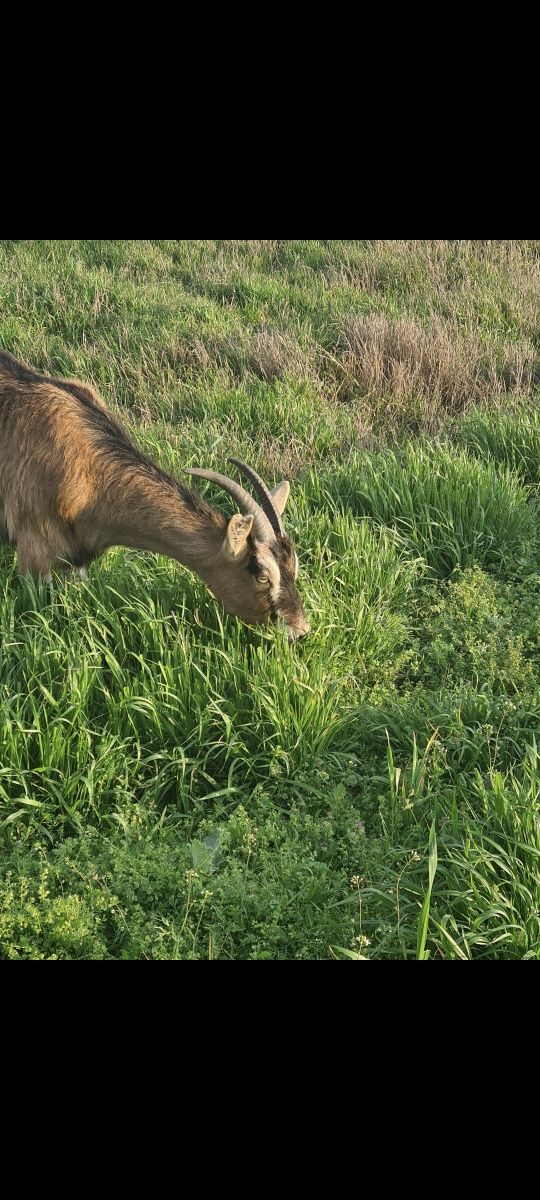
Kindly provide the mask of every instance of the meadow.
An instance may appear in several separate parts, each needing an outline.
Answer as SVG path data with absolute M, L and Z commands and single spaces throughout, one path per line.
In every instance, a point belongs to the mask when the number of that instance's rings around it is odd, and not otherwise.
M 300 559 L 299 586 L 313 633 L 295 646 L 276 628 L 252 629 L 223 614 L 199 578 L 167 558 L 116 548 L 91 567 L 87 583 L 58 579 L 50 586 L 18 578 L 12 548 L 0 546 L 0 957 L 4 959 L 205 959 L 228 960 L 536 959 L 540 957 L 540 530 L 540 241 L 2 241 L 0 245 L 0 346 L 41 370 L 91 382 L 144 451 L 180 479 L 186 465 L 224 471 L 228 454 L 249 461 L 271 485 L 288 477 L 292 494 L 284 517 Z M 196 489 L 231 514 L 234 502 L 200 480 Z

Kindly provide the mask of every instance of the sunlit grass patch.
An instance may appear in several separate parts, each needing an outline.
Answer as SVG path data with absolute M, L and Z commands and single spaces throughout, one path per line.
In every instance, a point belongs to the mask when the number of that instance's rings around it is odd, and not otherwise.
M 540 482 L 540 410 L 534 405 L 528 404 L 509 409 L 504 408 L 487 411 L 472 410 L 456 429 L 456 440 L 481 459 L 498 463 L 509 468 L 526 484 L 537 487 Z
M 475 564 L 503 573 L 510 573 L 534 564 L 537 551 L 537 522 L 524 487 L 512 473 L 491 462 L 481 462 L 448 443 L 407 442 L 401 451 L 385 450 L 378 453 L 351 454 L 349 461 L 318 471 L 311 470 L 306 477 L 306 490 L 316 508 L 324 506 L 328 497 L 344 509 L 397 529 L 437 576 L 446 577 L 457 567 L 463 568 Z

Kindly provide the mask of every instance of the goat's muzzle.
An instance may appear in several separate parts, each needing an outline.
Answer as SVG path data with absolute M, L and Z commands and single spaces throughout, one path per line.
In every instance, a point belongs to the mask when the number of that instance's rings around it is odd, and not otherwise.
M 302 624 L 295 627 L 288 627 L 288 637 L 290 642 L 296 642 L 303 639 L 311 632 L 311 628 L 308 622 L 304 621 Z

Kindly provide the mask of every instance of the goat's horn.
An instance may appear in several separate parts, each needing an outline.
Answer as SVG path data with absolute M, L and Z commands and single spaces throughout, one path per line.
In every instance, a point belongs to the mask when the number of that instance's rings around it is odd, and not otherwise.
M 262 508 L 255 500 L 239 483 L 225 476 L 210 470 L 195 468 L 184 468 L 185 474 L 201 477 L 217 484 L 230 494 L 236 502 L 244 515 L 253 515 L 256 535 L 262 540 L 267 542 L 273 540 L 274 532 L 271 524 Z
M 240 460 L 231 457 L 227 460 L 237 466 L 247 477 L 251 481 L 259 496 L 263 512 L 268 519 L 275 533 L 279 535 L 284 534 L 284 529 L 279 512 L 269 491 L 261 478 L 253 469 Z

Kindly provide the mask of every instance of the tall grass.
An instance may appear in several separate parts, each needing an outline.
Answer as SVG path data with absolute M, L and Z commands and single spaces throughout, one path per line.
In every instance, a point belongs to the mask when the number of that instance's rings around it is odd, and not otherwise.
M 537 524 L 524 487 L 512 472 L 500 468 L 491 462 L 481 462 L 449 444 L 410 442 L 399 451 L 387 449 L 378 453 L 352 454 L 345 463 L 320 470 L 309 470 L 305 487 L 313 505 L 322 507 L 330 500 L 344 509 L 398 530 L 414 552 L 422 556 L 436 576 L 446 577 L 457 567 L 464 568 L 475 563 L 507 574 L 535 561 L 537 541 Z
M 456 438 L 480 459 L 497 463 L 509 468 L 524 483 L 536 488 L 540 482 L 540 412 L 536 406 L 523 405 L 509 410 L 503 409 L 492 411 L 473 410 L 457 427 Z

